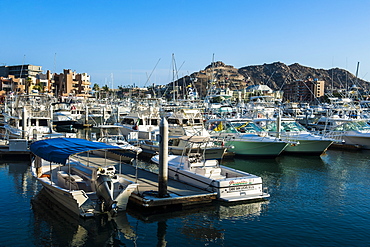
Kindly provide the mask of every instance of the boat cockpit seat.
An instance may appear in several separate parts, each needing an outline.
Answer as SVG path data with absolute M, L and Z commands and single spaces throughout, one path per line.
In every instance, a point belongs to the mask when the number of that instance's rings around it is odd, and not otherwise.
M 59 186 L 66 189 L 77 190 L 79 189 L 78 183 L 84 182 L 83 181 L 83 179 L 77 175 L 69 175 L 67 172 L 63 171 L 59 171 L 57 172 L 57 176 L 58 186 Z
M 203 167 L 196 168 L 196 173 L 209 178 L 215 179 L 219 179 L 225 177 L 221 175 L 221 168 L 217 167 L 207 167 L 205 166 Z

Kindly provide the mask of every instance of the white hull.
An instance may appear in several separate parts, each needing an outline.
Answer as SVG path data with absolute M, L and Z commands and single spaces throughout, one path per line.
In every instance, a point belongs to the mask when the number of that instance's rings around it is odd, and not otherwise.
M 215 166 L 215 160 L 210 160 L 206 161 L 206 165 L 202 162 L 197 163 L 197 166 L 192 165 L 191 171 L 186 169 L 186 168 L 187 158 L 179 156 L 169 156 L 168 169 L 168 176 L 171 178 L 194 186 L 211 192 L 217 192 L 217 196 L 218 200 L 226 201 L 230 202 L 235 201 L 244 201 L 257 199 L 261 199 L 269 197 L 269 194 L 264 192 L 264 190 L 261 177 L 241 171 L 223 166 Z M 155 163 L 159 163 L 158 156 L 154 156 L 152 159 Z
M 36 172 L 33 165 L 32 168 L 32 172 L 35 177 L 39 180 L 47 192 L 52 197 L 73 213 L 79 215 L 83 217 L 89 217 L 94 215 L 97 209 L 97 204 L 88 197 L 86 193 L 82 190 L 68 190 L 58 186 L 54 183 L 47 177 L 40 177 L 40 178 L 36 176 Z
M 368 134 L 363 134 L 361 135 L 343 135 L 342 137 L 345 142 L 345 144 L 355 145 L 359 145 L 364 149 L 370 149 L 370 135 Z
M 48 194 L 73 213 L 85 217 L 90 217 L 100 213 L 104 213 L 101 202 L 98 194 L 93 183 L 96 179 L 92 178 L 97 175 L 91 175 L 92 177 L 88 179 L 83 178 L 83 173 L 87 170 L 93 171 L 93 168 L 86 169 L 78 174 L 76 169 L 71 168 L 73 175 L 71 175 L 72 179 L 72 183 L 68 182 L 67 166 L 61 166 L 54 164 L 52 166 L 52 172 L 50 178 L 50 166 L 44 162 L 45 164 L 41 167 L 41 171 L 38 176 L 36 170 L 34 163 L 32 166 L 32 173 L 42 184 Z M 137 188 L 137 184 L 127 180 L 120 176 L 120 174 L 116 174 L 114 178 L 112 178 L 112 190 L 113 198 L 116 203 L 117 211 L 122 211 L 126 209 L 129 198 L 132 192 Z M 64 177 L 58 173 L 65 173 Z

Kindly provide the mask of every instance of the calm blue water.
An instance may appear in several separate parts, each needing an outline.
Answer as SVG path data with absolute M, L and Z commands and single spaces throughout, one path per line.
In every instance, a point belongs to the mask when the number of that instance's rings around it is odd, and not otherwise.
M 271 197 L 268 201 L 256 203 L 227 205 L 217 204 L 195 208 L 191 210 L 148 216 L 131 211 L 119 214 L 117 218 L 109 219 L 104 217 L 86 220 L 76 218 L 60 212 L 60 208 L 39 192 L 42 187 L 31 177 L 28 162 L 12 162 L 0 161 L 0 176 L 1 186 L 0 201 L 1 207 L 0 246 L 370 246 L 370 240 L 370 167 L 369 162 L 370 152 L 365 151 L 359 152 L 337 151 L 331 150 L 321 157 L 287 156 L 264 160 L 244 160 L 240 159 L 224 162 L 225 165 L 252 173 L 263 177 L 265 185 L 269 187 Z

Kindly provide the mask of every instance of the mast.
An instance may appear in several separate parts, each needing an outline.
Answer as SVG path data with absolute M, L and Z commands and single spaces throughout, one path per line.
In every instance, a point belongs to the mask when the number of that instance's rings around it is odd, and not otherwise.
M 173 100 L 175 103 L 177 89 L 175 79 L 175 60 L 173 52 L 172 55 L 172 64 L 173 80 Z
M 355 84 L 356 82 L 356 86 L 357 88 L 358 80 L 358 76 L 359 66 L 359 62 L 357 63 L 356 74 L 356 79 Z

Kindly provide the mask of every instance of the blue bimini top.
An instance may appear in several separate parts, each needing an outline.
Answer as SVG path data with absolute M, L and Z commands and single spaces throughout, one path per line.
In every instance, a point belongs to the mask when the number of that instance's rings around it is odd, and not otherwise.
M 45 160 L 66 165 L 68 158 L 72 155 L 89 151 L 98 150 L 116 150 L 121 148 L 116 146 L 109 145 L 105 143 L 99 142 L 94 142 L 83 139 L 75 138 L 52 138 L 34 142 L 30 145 L 30 149 L 32 153 L 40 157 Z

